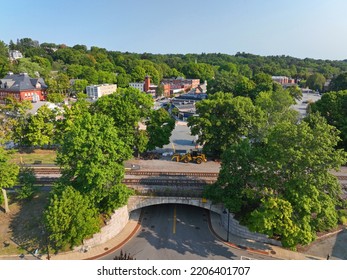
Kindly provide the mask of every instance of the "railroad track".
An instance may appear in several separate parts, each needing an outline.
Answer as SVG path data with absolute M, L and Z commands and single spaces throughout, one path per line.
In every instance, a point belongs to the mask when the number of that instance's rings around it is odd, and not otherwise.
M 181 176 L 192 177 L 213 177 L 217 178 L 218 177 L 218 173 L 216 172 L 181 172 L 161 171 L 138 171 L 128 170 L 130 171 L 126 171 L 127 176 L 128 175 L 145 176 L 178 176 L 183 177 Z
M 156 185 L 177 186 L 200 186 L 209 184 L 213 184 L 217 180 L 203 180 L 196 178 L 198 179 L 183 179 L 161 178 L 159 179 L 155 178 L 126 178 L 122 180 L 122 184 L 123 183 L 127 185 Z M 38 178 L 36 181 L 37 184 L 48 185 L 50 185 L 54 183 L 58 178 Z
M 60 168 L 58 167 L 34 167 L 33 169 L 36 174 L 49 174 L 47 175 L 54 174 L 60 174 Z
M 210 177 L 217 178 L 219 173 L 215 172 L 182 172 L 160 171 L 140 171 L 126 170 L 125 174 L 129 175 L 140 176 L 168 176 L 177 177 L 175 176 L 181 177 L 185 176 L 186 177 L 205 177 L 203 178 Z M 52 167 L 35 167 L 34 170 L 36 174 L 60 174 L 60 170 L 57 166 L 56 168 Z
M 190 180 L 184 179 L 169 179 L 171 178 L 165 179 L 155 179 L 149 178 L 135 179 L 131 179 L 127 178 L 122 180 L 122 182 L 127 185 L 146 185 L 159 186 L 163 185 L 168 186 L 202 186 L 215 183 L 217 181 L 215 180 L 203 180 L 195 179 L 197 180 L 191 179 Z
M 161 171 L 152 171 L 130 170 L 126 170 L 126 175 L 143 176 L 154 176 L 161 177 L 159 176 L 168 177 L 188 177 L 209 178 L 217 178 L 219 173 L 217 172 L 183 172 Z M 51 175 L 55 174 L 60 174 L 60 168 L 58 167 L 33 167 L 34 170 L 36 174 Z M 347 181 L 347 175 L 337 175 L 338 180 L 343 181 Z

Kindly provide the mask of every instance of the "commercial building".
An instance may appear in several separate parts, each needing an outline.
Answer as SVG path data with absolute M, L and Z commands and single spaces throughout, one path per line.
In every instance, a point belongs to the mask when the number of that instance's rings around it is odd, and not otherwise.
M 171 92 L 179 90 L 185 92 L 187 92 L 198 87 L 200 84 L 200 79 L 186 79 L 182 77 L 179 77 L 175 78 L 163 79 L 162 82 L 163 85 L 169 85 Z
M 153 96 L 155 96 L 157 87 L 159 86 L 152 84 L 151 85 L 151 81 L 149 76 L 146 76 L 144 82 L 135 82 L 129 83 L 129 85 L 130 87 L 135 88 L 141 91 L 152 95 Z
M 272 76 L 272 80 L 281 84 L 282 85 L 295 84 L 295 79 L 290 78 L 285 76 Z
M 42 101 L 46 99 L 48 86 L 47 86 L 42 78 L 32 78 L 26 73 L 14 74 L 10 72 L 2 79 L 0 79 L 0 103 L 5 103 L 5 99 L 9 97 L 15 98 L 19 101 L 28 100 L 33 102 L 41 100 Z
M 89 99 L 96 100 L 102 96 L 111 94 L 117 91 L 117 85 L 115 84 L 104 84 L 100 85 L 95 85 L 87 86 L 86 89 L 86 93 Z

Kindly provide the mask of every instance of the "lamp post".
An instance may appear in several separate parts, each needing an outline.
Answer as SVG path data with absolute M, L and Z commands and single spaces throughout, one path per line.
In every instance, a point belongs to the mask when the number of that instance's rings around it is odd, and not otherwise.
M 229 211 L 225 209 L 224 208 L 223 214 L 227 214 L 228 216 L 227 231 L 227 242 L 229 242 L 229 232 L 230 218 Z
M 42 234 L 45 240 L 46 249 L 47 253 L 47 260 L 50 260 L 49 244 L 49 234 L 46 228 L 45 229 L 45 225 L 44 227 L 43 225 Z

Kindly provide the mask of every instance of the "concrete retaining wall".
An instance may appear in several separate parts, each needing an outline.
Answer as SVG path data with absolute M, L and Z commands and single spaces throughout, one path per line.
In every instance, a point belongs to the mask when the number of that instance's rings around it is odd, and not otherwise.
M 221 215 L 222 224 L 226 231 L 227 230 L 228 224 L 228 214 L 224 214 L 223 212 L 225 208 L 223 204 L 214 204 L 208 200 L 204 200 L 200 198 L 184 197 L 159 197 L 137 196 L 132 196 L 129 200 L 128 204 L 128 208 L 129 212 L 144 207 L 153 205 L 170 203 L 185 204 L 200 207 L 217 213 Z M 250 239 L 274 245 L 281 246 L 280 242 L 269 238 L 263 234 L 251 232 L 247 227 L 240 225 L 238 221 L 234 217 L 233 213 L 229 213 L 229 233 L 246 239 Z
M 102 228 L 100 232 L 93 235 L 93 237 L 84 241 L 84 246 L 80 246 L 74 249 L 76 250 L 80 250 L 87 247 L 93 247 L 104 243 L 118 234 L 125 226 L 129 220 L 129 213 L 137 209 L 153 205 L 162 204 L 185 204 L 203 208 L 216 213 L 220 214 L 223 227 L 227 230 L 228 220 L 228 214 L 223 214 L 224 208 L 223 204 L 214 204 L 210 201 L 199 198 L 187 197 L 160 197 L 138 196 L 131 196 L 127 205 L 116 210 L 107 224 Z M 267 236 L 262 234 L 250 232 L 247 227 L 240 225 L 238 221 L 235 219 L 233 214 L 229 213 L 229 233 L 246 239 L 250 239 L 279 246 L 281 246 L 281 242 L 267 238 Z
M 84 246 L 89 246 L 91 247 L 99 245 L 104 243 L 117 235 L 125 226 L 128 223 L 129 219 L 129 214 L 128 207 L 127 205 L 115 210 L 107 224 L 103 227 L 102 227 L 100 232 L 93 235 L 93 237 L 84 241 Z M 77 248 L 76 249 L 76 250 L 81 249 L 81 247 Z
M 223 209 L 223 204 L 214 204 L 208 200 L 203 200 L 202 198 L 188 197 L 160 197 L 138 196 L 131 196 L 128 202 L 128 208 L 129 212 L 141 208 L 153 205 L 162 204 L 183 204 L 195 206 L 203 208 L 220 214 Z
M 274 245 L 278 246 L 282 246 L 280 242 L 276 240 L 268 238 L 266 235 L 258 233 L 252 232 L 246 227 L 239 224 L 239 222 L 235 219 L 233 214 L 231 213 L 227 214 L 221 213 L 221 219 L 223 227 L 227 230 L 228 226 L 228 214 L 229 216 L 229 233 L 238 236 L 242 238 L 249 239 L 257 241 Z

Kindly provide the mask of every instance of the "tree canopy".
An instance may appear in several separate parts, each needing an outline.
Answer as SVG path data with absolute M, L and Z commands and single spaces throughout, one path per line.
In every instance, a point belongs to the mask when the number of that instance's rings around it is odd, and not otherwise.
M 346 153 L 336 148 L 339 139 L 337 130 L 332 126 L 328 125 L 323 117 L 313 114 L 300 123 L 280 122 L 270 128 L 265 138 L 260 142 L 256 142 L 245 139 L 227 148 L 222 159 L 222 165 L 217 183 L 206 191 L 207 195 L 217 201 L 222 201 L 230 211 L 242 217 L 242 222 L 247 225 L 253 230 L 267 234 L 271 237 L 279 238 L 285 247 L 293 247 L 298 244 L 307 244 L 315 239 L 315 232 L 329 229 L 337 226 L 337 217 L 336 206 L 340 204 L 340 197 L 341 187 L 336 177 L 328 173 L 332 169 L 337 169 L 346 162 Z
M 347 151 L 347 113 L 346 109 L 347 105 L 347 90 L 343 91 L 333 91 L 323 94 L 320 100 L 310 105 L 310 109 L 314 112 L 319 112 L 323 116 L 324 116 L 329 124 L 334 126 L 341 132 L 340 136 L 342 140 L 338 146 L 343 148 Z
M 153 102 L 152 97 L 133 88 L 129 88 L 125 89 L 118 89 L 116 93 L 102 97 L 93 104 L 91 111 L 97 113 L 101 113 L 110 117 L 113 119 L 115 127 L 117 127 L 119 138 L 131 149 L 138 149 L 137 145 L 138 130 L 139 122 L 149 117 L 151 111 L 153 106 Z
M 84 238 L 89 237 L 93 234 L 99 231 L 99 219 L 98 214 L 92 203 L 91 204 L 88 196 L 80 194 L 79 192 L 72 187 L 67 186 L 60 195 L 54 194 L 51 199 L 48 207 L 44 213 L 44 221 L 46 234 L 48 235 L 49 246 L 51 246 L 57 251 L 64 248 L 72 248 L 77 245 L 81 244 Z
M 83 112 L 82 114 L 74 117 L 73 122 L 66 123 L 68 126 L 62 138 L 61 146 L 58 150 L 57 159 L 57 164 L 61 167 L 62 171 L 61 181 L 65 184 L 69 183 L 84 195 L 88 195 L 90 200 L 100 212 L 110 210 L 109 200 L 108 195 L 117 194 L 117 189 L 125 187 L 120 183 L 124 175 L 123 161 L 130 158 L 132 152 L 130 148 L 120 137 L 112 119 L 106 115 L 100 114 L 91 114 L 88 112 Z M 116 196 L 113 201 L 117 201 Z
M 218 157 L 231 145 L 235 143 L 239 143 L 244 137 L 250 137 L 257 134 L 261 127 L 265 125 L 265 119 L 264 112 L 258 107 L 253 105 L 251 98 L 238 96 L 234 98 L 232 94 L 219 92 L 212 95 L 207 99 L 197 103 L 196 108 L 198 116 L 193 116 L 188 119 L 188 125 L 191 129 L 192 134 L 198 136 L 197 144 L 198 143 L 204 146 L 204 152 L 211 153 Z
M 149 118 L 149 119 L 146 123 L 147 127 L 146 130 L 148 134 L 149 140 L 147 146 L 147 150 L 152 150 L 157 147 L 161 148 L 165 145 L 170 143 L 170 137 L 172 132 L 175 127 L 175 121 L 165 109 L 161 108 L 157 110 L 153 110 Z

